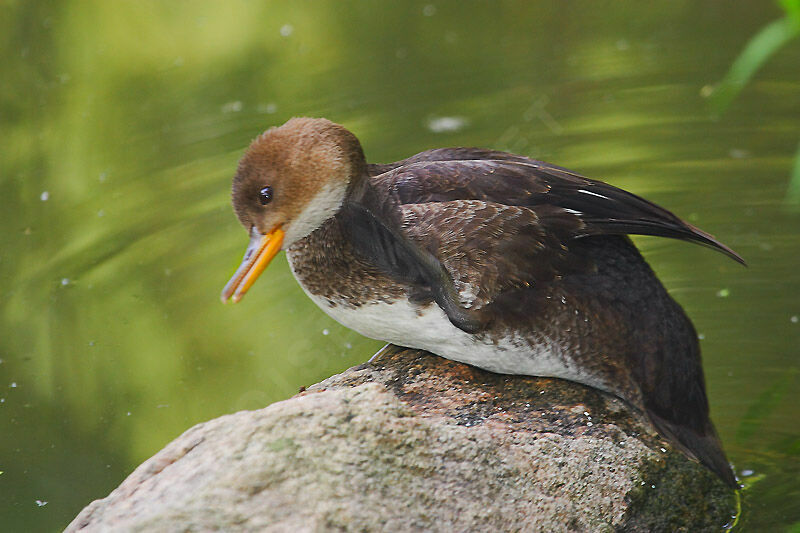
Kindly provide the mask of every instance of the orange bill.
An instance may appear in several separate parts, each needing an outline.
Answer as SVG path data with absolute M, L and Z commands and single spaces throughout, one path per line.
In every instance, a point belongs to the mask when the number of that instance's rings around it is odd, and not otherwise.
M 260 234 L 254 227 L 251 231 L 251 239 L 241 264 L 222 291 L 221 299 L 224 304 L 230 299 L 235 303 L 239 301 L 274 257 L 281 249 L 285 232 L 278 227 L 265 235 Z

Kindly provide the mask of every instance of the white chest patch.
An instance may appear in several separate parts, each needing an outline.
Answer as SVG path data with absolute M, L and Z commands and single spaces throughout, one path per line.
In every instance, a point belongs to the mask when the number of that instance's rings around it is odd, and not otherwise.
M 597 378 L 582 371 L 557 343 L 545 340 L 535 345 L 522 338 L 510 337 L 495 340 L 474 336 L 455 327 L 437 304 L 431 304 L 426 307 L 419 307 L 403 299 L 393 303 L 377 302 L 354 308 L 343 305 L 331 306 L 326 299 L 311 294 L 303 287 L 307 295 L 327 314 L 341 324 L 367 337 L 406 347 L 426 350 L 446 358 L 498 373 L 562 378 L 595 386 L 600 385 Z

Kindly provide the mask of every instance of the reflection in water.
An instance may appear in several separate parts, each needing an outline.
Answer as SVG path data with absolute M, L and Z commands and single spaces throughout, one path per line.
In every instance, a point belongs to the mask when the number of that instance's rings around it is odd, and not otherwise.
M 332 323 L 303 296 L 280 256 L 245 302 L 233 308 L 217 304 L 218 287 L 227 279 L 247 238 L 229 208 L 229 181 L 241 152 L 257 133 L 294 115 L 326 116 L 357 133 L 371 161 L 392 161 L 435 146 L 477 145 L 509 150 L 557 163 L 644 195 L 721 238 L 749 260 L 746 271 L 701 248 L 655 239 L 636 239 L 654 268 L 694 320 L 700 333 L 714 418 L 730 456 L 747 485 L 743 523 L 755 529 L 779 529 L 800 520 L 800 509 L 784 495 L 800 490 L 797 354 L 800 338 L 797 257 L 800 214 L 782 207 L 798 137 L 798 46 L 785 48 L 751 83 L 729 115 L 714 121 L 700 90 L 721 77 L 748 37 L 778 13 L 756 3 L 724 7 L 674 3 L 631 7 L 583 2 L 567 7 L 560 3 L 392 6 L 319 2 L 312 6 L 197 3 L 177 7 L 155 3 L 74 5 L 25 2 L 8 7 L 2 21 L 4 149 L 0 155 L 2 211 L 0 401 L 0 522 L 14 530 L 61 528 L 87 501 L 104 495 L 138 464 L 192 424 L 238 409 L 261 407 L 371 356 L 380 346 Z

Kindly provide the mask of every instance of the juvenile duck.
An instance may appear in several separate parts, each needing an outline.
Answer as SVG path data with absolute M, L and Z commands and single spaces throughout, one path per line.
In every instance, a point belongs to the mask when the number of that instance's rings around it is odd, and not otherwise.
M 390 165 L 367 164 L 357 137 L 341 126 L 324 119 L 296 118 L 257 137 L 241 160 L 233 180 L 232 203 L 237 216 L 251 237 L 241 266 L 222 291 L 222 300 L 239 301 L 278 251 L 285 250 L 293 273 L 307 295 L 332 318 L 368 337 L 430 352 L 498 373 L 556 377 L 578 382 L 615 394 L 646 413 L 657 431 L 690 457 L 700 461 L 732 487 L 738 486 L 711 421 L 696 330 L 679 305 L 671 298 L 627 236 L 633 234 L 664 236 L 708 245 L 743 263 L 733 250 L 659 206 L 623 190 L 547 163 L 508 153 L 474 148 L 431 149 Z

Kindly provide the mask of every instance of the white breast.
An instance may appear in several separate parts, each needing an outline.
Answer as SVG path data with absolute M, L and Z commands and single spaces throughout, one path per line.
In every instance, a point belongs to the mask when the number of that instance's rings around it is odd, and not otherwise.
M 545 340 L 534 344 L 525 339 L 512 336 L 499 339 L 489 339 L 469 334 L 455 327 L 437 304 L 430 304 L 422 308 L 403 299 L 391 303 L 379 302 L 353 307 L 344 304 L 332 306 L 326 299 L 318 297 L 311 293 L 300 283 L 307 295 L 324 311 L 339 323 L 367 337 L 407 347 L 426 350 L 449 359 L 465 363 L 497 373 L 553 377 L 558 377 L 597 386 L 597 379 L 581 371 L 557 343 Z

